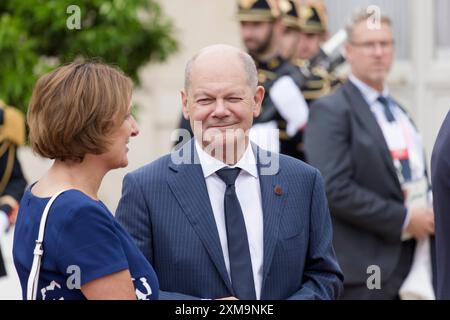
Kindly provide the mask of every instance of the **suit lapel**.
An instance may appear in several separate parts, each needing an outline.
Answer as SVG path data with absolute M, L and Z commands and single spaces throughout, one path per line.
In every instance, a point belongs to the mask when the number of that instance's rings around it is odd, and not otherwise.
M 260 183 L 263 215 L 263 233 L 264 245 L 263 249 L 264 253 L 263 260 L 263 269 L 262 290 L 264 290 L 264 286 L 272 261 L 278 239 L 279 227 L 280 220 L 286 200 L 288 190 L 280 178 L 280 167 L 275 174 L 265 174 L 263 169 L 265 161 L 261 159 L 265 159 L 273 157 L 279 157 L 279 155 L 261 149 L 253 143 L 253 150 L 256 156 Z M 264 292 L 260 293 L 263 297 Z M 277 163 L 279 163 L 279 159 L 277 159 Z
M 360 120 L 360 121 L 375 140 L 377 146 L 383 154 L 383 158 L 389 172 L 394 180 L 400 191 L 401 188 L 396 171 L 394 167 L 390 152 L 382 131 L 375 118 L 370 108 L 357 87 L 352 84 L 350 80 L 342 87 L 349 101 L 349 105 Z
M 186 163 L 182 164 L 178 164 L 170 163 L 170 169 L 175 172 L 168 179 L 169 186 L 174 195 L 201 241 L 230 292 L 233 292 L 226 268 L 223 256 L 218 232 L 208 194 L 203 172 L 196 153 L 193 139 L 182 148 L 184 151 L 190 151 L 191 160 L 197 160 L 191 164 Z

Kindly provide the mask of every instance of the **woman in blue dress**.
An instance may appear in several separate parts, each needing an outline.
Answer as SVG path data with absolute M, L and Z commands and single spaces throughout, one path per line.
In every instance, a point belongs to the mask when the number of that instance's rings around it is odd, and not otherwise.
M 53 165 L 39 180 L 27 189 L 21 201 L 15 229 L 13 249 L 14 263 L 19 276 L 24 298 L 26 298 L 27 284 L 33 261 L 33 252 L 43 211 L 52 196 L 60 191 L 65 190 L 55 201 L 49 211 L 43 243 L 44 252 L 37 285 L 37 299 L 157 299 L 159 288 L 154 270 L 129 236 L 98 197 L 98 191 L 104 176 L 110 170 L 128 166 L 127 156 L 129 139 L 137 135 L 139 131 L 131 112 L 132 81 L 120 71 L 102 63 L 77 61 L 61 67 L 41 77 L 36 83 L 27 116 L 30 132 L 30 144 L 37 154 L 54 160 Z

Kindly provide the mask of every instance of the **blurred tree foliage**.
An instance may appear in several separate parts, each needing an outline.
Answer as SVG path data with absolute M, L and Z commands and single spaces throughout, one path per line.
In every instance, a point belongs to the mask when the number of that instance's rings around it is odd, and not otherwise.
M 87 57 L 99 57 L 102 61 L 118 66 L 138 84 L 139 80 L 137 74 L 138 68 L 151 60 L 162 61 L 177 49 L 177 43 L 173 36 L 174 25 L 164 16 L 159 5 L 153 0 L 0 0 L 0 99 L 8 104 L 13 105 L 26 112 L 33 85 L 39 76 L 61 64 L 69 62 L 80 56 Z M 71 19 L 73 12 L 67 9 L 71 4 L 80 8 L 81 28 L 70 30 L 67 26 L 67 21 Z

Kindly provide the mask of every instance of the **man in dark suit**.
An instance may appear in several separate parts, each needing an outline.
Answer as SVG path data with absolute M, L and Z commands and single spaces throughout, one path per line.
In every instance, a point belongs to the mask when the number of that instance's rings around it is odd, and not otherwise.
M 25 122 L 22 113 L 13 107 L 7 106 L 0 100 L 0 236 L 14 224 L 18 209 L 18 205 L 26 186 L 26 181 L 23 175 L 21 167 L 17 157 L 17 147 L 23 144 L 25 139 Z M 6 270 L 1 251 L 0 249 L 0 277 L 6 275 Z
M 116 216 L 129 232 L 156 270 L 163 298 L 176 299 L 213 299 L 229 297 L 244 299 L 334 299 L 341 293 L 342 277 L 332 246 L 331 221 L 321 177 L 317 170 L 293 158 L 264 151 L 249 142 L 248 132 L 252 125 L 253 118 L 259 114 L 265 89 L 257 84 L 257 73 L 255 64 L 249 55 L 233 47 L 222 45 L 215 45 L 204 49 L 189 62 L 186 68 L 185 87 L 182 93 L 183 112 L 194 128 L 194 139 L 185 144 L 181 149 L 127 175 L 124 180 L 122 195 Z
M 433 204 L 435 213 L 436 225 L 436 235 L 435 239 L 436 243 L 437 287 L 436 292 L 437 299 L 450 299 L 450 276 L 449 272 L 450 268 L 450 203 L 449 199 L 450 191 L 450 165 L 449 161 L 450 149 L 450 113 L 448 113 L 443 123 L 434 146 L 432 155 L 431 170 L 433 193 Z
M 324 177 L 334 230 L 334 244 L 339 263 L 342 267 L 345 278 L 343 299 L 397 299 L 402 284 L 410 271 L 415 247 L 415 239 L 422 240 L 434 232 L 434 217 L 431 209 L 427 204 L 428 185 L 425 170 L 426 166 L 419 134 L 404 110 L 390 97 L 386 82 L 386 78 L 394 57 L 394 42 L 389 18 L 383 15 L 377 27 L 373 19 L 365 10 L 355 15 L 347 30 L 346 58 L 351 68 L 350 80 L 330 95 L 318 100 L 311 106 L 310 117 L 306 131 L 306 153 L 308 162 L 319 169 Z

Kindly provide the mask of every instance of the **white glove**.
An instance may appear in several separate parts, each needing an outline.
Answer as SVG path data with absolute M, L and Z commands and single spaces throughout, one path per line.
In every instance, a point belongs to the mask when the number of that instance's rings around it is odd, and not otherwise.
M 6 232 L 9 228 L 9 221 L 8 216 L 5 212 L 0 210 L 0 235 L 1 235 Z
M 282 76 L 275 82 L 269 91 L 269 94 L 277 110 L 287 123 L 286 133 L 291 137 L 295 135 L 300 129 L 306 125 L 308 119 L 309 111 L 308 106 L 300 90 L 290 76 Z

